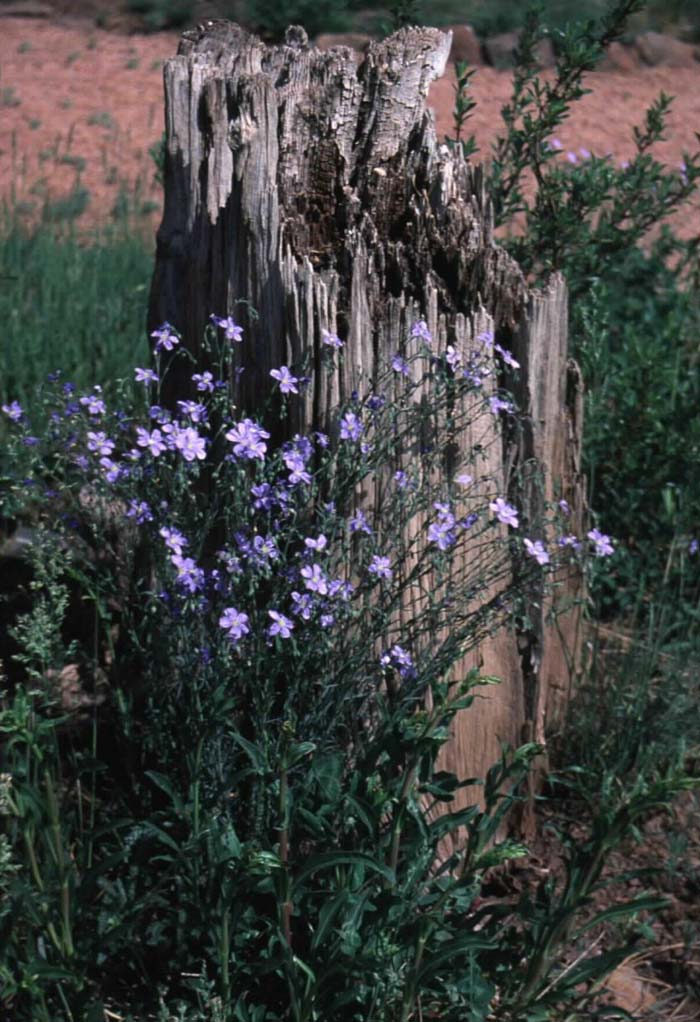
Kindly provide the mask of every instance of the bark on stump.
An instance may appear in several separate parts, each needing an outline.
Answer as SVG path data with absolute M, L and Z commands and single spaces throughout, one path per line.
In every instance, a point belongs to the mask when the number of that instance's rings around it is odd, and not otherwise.
M 428 28 L 404 28 L 385 41 L 372 43 L 359 67 L 350 49 L 316 50 L 300 27 L 289 28 L 283 45 L 268 46 L 233 23 L 216 21 L 184 33 L 176 56 L 165 64 L 166 132 L 165 203 L 150 301 L 149 330 L 169 320 L 195 351 L 211 313 L 235 316 L 256 364 L 235 378 L 235 404 L 250 413 L 269 396 L 271 368 L 301 363 L 320 364 L 322 330 L 338 333 L 345 343 L 343 364 L 330 379 L 319 372 L 291 409 L 290 431 L 329 430 L 336 408 L 396 350 L 416 320 L 426 319 L 439 353 L 449 344 L 468 346 L 481 331 L 494 327 L 514 346 L 522 366 L 518 397 L 530 419 L 516 451 L 501 440 L 498 421 L 489 420 L 497 440 L 489 469 L 507 493 L 515 488 L 513 465 L 530 456 L 545 473 L 545 491 L 525 481 L 519 496 L 535 534 L 547 498 L 566 497 L 579 519 L 583 508 L 580 468 L 580 403 L 567 360 L 566 289 L 559 278 L 543 293 L 530 293 L 518 265 L 496 244 L 481 170 L 436 140 L 433 115 L 425 106 L 429 83 L 444 72 L 452 35 Z M 576 610 L 548 625 L 548 605 L 534 593 L 531 629 L 518 637 L 503 630 L 485 642 L 471 660 L 504 680 L 458 719 L 443 765 L 461 775 L 483 776 L 499 754 L 499 742 L 519 745 L 524 736 L 543 740 L 545 720 L 559 713 L 566 698 L 566 656 L 576 658 Z M 171 378 L 166 401 L 193 396 L 186 368 Z M 562 591 L 573 596 L 580 580 L 566 579 Z

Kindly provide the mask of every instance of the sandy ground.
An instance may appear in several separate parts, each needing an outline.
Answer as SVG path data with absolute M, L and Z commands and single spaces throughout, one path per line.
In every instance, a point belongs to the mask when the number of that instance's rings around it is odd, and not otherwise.
M 82 227 L 111 220 L 118 197 L 137 212 L 145 209 L 145 224 L 157 224 L 160 195 L 149 150 L 159 139 L 163 129 L 162 63 L 177 50 L 178 34 L 126 35 L 97 29 L 87 22 L 56 22 L 4 17 L 0 21 L 0 198 L 21 203 L 28 216 L 40 209 L 45 199 L 57 200 L 80 188 L 89 192 L 88 204 L 79 221 Z M 565 150 L 577 153 L 584 149 L 622 161 L 633 156 L 632 126 L 641 123 L 648 106 L 661 90 L 675 96 L 666 141 L 657 145 L 656 154 L 675 168 L 681 164 L 683 153 L 699 147 L 694 133 L 700 129 L 700 67 L 689 69 L 654 68 L 632 73 L 597 72 L 588 79 L 592 92 L 576 105 L 569 121 L 558 134 Z M 482 67 L 474 77 L 473 92 L 479 104 L 469 124 L 484 157 L 501 127 L 499 111 L 510 95 L 511 75 Z M 434 109 L 439 137 L 451 132 L 454 77 L 451 71 L 432 86 L 429 102 Z M 683 218 L 684 233 L 700 232 L 700 205 Z

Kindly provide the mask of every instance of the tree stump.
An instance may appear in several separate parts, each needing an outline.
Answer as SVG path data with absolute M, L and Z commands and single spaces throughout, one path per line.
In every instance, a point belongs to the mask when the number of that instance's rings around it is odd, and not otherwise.
M 425 104 L 430 82 L 444 72 L 452 36 L 430 28 L 407 28 L 369 47 L 360 66 L 348 47 L 321 51 L 310 46 L 303 28 L 290 27 L 282 45 L 268 46 L 232 22 L 215 21 L 184 33 L 176 56 L 165 65 L 166 130 L 165 203 L 150 301 L 149 330 L 169 320 L 195 351 L 211 313 L 233 316 L 242 329 L 254 364 L 235 376 L 235 404 L 250 414 L 270 396 L 270 370 L 285 364 L 320 366 L 323 330 L 344 339 L 344 360 L 330 379 L 319 371 L 291 409 L 285 427 L 294 432 L 329 428 L 335 410 L 396 351 L 415 320 L 426 320 L 439 353 L 449 344 L 468 345 L 482 331 L 494 328 L 514 349 L 522 366 L 518 397 L 528 416 L 527 428 L 514 449 L 501 436 L 497 418 L 489 420 L 496 440 L 488 469 L 508 493 L 516 487 L 513 465 L 531 457 L 545 473 L 545 493 L 524 481 L 518 496 L 531 525 L 542 518 L 545 498 L 566 497 L 579 519 L 584 505 L 580 476 L 580 402 L 568 385 L 566 288 L 559 278 L 544 292 L 531 294 L 516 262 L 493 241 L 493 225 L 481 169 L 436 139 L 433 116 Z M 576 610 L 554 626 L 548 623 L 548 602 L 535 596 L 527 635 L 500 631 L 469 656 L 503 681 L 458 718 L 443 766 L 461 775 L 483 776 L 499 754 L 499 742 L 519 745 L 524 735 L 543 740 L 545 719 L 561 712 L 569 682 L 563 650 L 575 658 Z M 187 370 L 176 370 L 168 382 L 167 402 L 193 396 Z M 580 581 L 562 580 L 570 596 Z

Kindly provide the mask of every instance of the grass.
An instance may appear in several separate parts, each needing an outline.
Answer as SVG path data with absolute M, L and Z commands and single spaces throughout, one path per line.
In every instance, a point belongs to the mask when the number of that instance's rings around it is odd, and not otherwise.
M 31 233 L 8 216 L 0 236 L 0 319 L 3 324 L 3 343 L 0 349 L 0 396 L 3 403 L 15 398 L 29 402 L 48 372 L 59 368 L 80 387 L 87 387 L 98 381 L 107 382 L 125 374 L 130 366 L 149 359 L 145 335 L 145 315 L 152 263 L 151 245 L 128 230 L 128 224 L 85 239 L 72 230 L 45 224 Z M 58 215 L 55 202 L 48 215 Z

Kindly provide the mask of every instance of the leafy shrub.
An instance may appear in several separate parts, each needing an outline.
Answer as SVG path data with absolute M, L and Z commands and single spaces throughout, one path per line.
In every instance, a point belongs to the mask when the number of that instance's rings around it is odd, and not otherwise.
M 126 5 L 128 10 L 132 13 L 140 15 L 145 28 L 151 31 L 158 31 L 169 28 L 180 28 L 189 24 L 193 21 L 195 6 L 194 0 L 127 0 Z
M 321 6 L 313 0 L 287 0 L 281 4 L 271 0 L 252 0 L 247 9 L 247 16 L 254 27 L 267 37 L 276 40 L 281 39 L 287 26 L 295 24 L 302 25 L 310 37 L 326 32 L 338 32 L 347 31 L 351 26 L 349 0 L 334 0 Z
M 192 374 L 200 400 L 180 402 L 176 416 L 150 403 L 171 358 L 188 358 L 169 325 L 156 332 L 157 372 L 136 369 L 137 391 L 122 383 L 122 407 L 112 411 L 99 388 L 83 395 L 55 376 L 47 394 L 45 429 L 13 402 L 4 409 L 13 424 L 12 471 L 1 511 L 34 525 L 32 605 L 12 626 L 17 647 L 2 706 L 6 910 L 0 921 L 5 1004 L 17 1020 L 97 1016 L 105 1002 L 138 1012 L 156 1008 L 155 991 L 186 1017 L 203 998 L 220 1019 L 346 1018 L 408 1021 L 417 1009 L 449 1019 L 482 1018 L 497 1002 L 502 1019 L 516 1017 L 539 997 L 554 1008 L 582 997 L 588 975 L 562 985 L 556 977 L 557 935 L 533 928 L 529 938 L 534 964 L 524 987 L 519 969 L 528 904 L 509 906 L 512 930 L 503 930 L 503 908 L 476 902 L 489 870 L 524 850 L 503 837 L 503 823 L 537 747 L 505 752 L 485 781 L 483 805 L 443 814 L 460 790 L 476 783 L 435 768 L 453 717 L 472 703 L 478 686 L 494 681 L 462 668 L 464 651 L 522 609 L 509 567 L 519 557 L 521 580 L 549 573 L 575 551 L 568 542 L 555 558 L 556 514 L 544 543 L 519 538 L 517 514 L 483 475 L 481 445 L 455 456 L 449 438 L 493 410 L 481 386 L 496 353 L 487 334 L 458 360 L 453 349 L 431 353 L 426 325 L 419 323 L 373 387 L 339 411 L 330 431 L 268 447 L 269 433 L 242 411 L 230 419 L 233 348 L 244 340 L 230 316 L 208 332 L 207 349 L 219 371 Z M 282 415 L 303 384 L 302 366 L 274 370 L 277 390 L 271 409 Z M 324 373 L 336 372 L 342 342 L 326 334 Z M 462 827 L 467 843 L 448 844 Z
M 450 0 L 439 0 L 424 11 L 424 19 L 432 23 L 433 11 L 437 12 L 437 25 L 457 22 L 470 24 L 481 37 L 521 29 L 524 25 L 529 5 L 512 0 L 464 0 L 458 4 Z M 675 32 L 688 26 L 696 31 L 700 25 L 700 3 L 696 0 L 672 0 L 671 4 L 658 0 L 649 0 L 631 19 L 625 31 L 650 29 Z M 610 6 L 605 0 L 589 0 L 584 9 L 574 0 L 543 0 L 539 5 L 548 27 L 557 33 L 582 20 L 601 17 Z
M 563 272 L 569 288 L 572 354 L 580 359 L 588 392 L 584 450 L 594 508 L 600 509 L 603 527 L 622 539 L 624 550 L 612 569 L 598 565 L 596 591 L 609 613 L 635 606 L 643 589 L 667 581 L 671 563 L 685 601 L 690 604 L 698 581 L 686 555 L 700 516 L 697 445 L 693 423 L 697 397 L 694 351 L 698 326 L 698 309 L 690 271 L 697 257 L 697 243 L 682 243 L 667 232 L 645 255 L 640 246 L 649 233 L 696 194 L 700 173 L 700 154 L 685 154 L 682 167 L 667 168 L 652 156 L 654 144 L 663 138 L 671 99 L 662 93 L 646 114 L 645 123 L 633 132 L 637 155 L 618 168 L 609 157 L 582 150 L 566 153 L 555 135 L 573 104 L 586 93 L 585 75 L 596 66 L 606 44 L 623 34 L 631 16 L 643 9 L 640 0 L 618 0 L 599 22 L 575 26 L 559 38 L 560 58 L 552 81 L 543 79 L 534 61 L 533 48 L 547 31 L 535 12 L 527 16 L 510 102 L 502 110 L 504 129 L 493 144 L 488 182 L 497 224 L 505 229 L 516 220 L 524 225 L 503 241 L 535 283 L 554 271 Z M 455 113 L 457 141 L 468 157 L 475 153 L 474 140 L 464 136 L 472 104 L 468 86 L 474 70 L 459 67 Z

